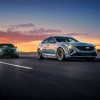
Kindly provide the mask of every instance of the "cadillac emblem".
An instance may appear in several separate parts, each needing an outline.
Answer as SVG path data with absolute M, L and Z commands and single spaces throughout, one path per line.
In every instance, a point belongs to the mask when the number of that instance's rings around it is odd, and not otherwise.
M 89 49 L 89 47 L 86 47 L 86 49 Z

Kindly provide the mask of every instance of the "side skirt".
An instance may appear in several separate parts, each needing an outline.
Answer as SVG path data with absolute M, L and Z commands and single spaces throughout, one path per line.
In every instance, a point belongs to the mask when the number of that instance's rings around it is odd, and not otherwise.
M 43 54 L 43 57 L 48 58 L 57 58 L 55 54 Z

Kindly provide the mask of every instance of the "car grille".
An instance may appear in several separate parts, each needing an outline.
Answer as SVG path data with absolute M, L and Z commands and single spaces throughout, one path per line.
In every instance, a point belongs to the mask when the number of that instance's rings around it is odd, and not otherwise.
M 95 48 L 91 46 L 76 46 L 77 49 L 83 51 L 93 51 Z
M 10 53 L 14 53 L 16 51 L 12 49 L 7 49 L 9 50 L 3 50 L 3 52 L 9 54 Z

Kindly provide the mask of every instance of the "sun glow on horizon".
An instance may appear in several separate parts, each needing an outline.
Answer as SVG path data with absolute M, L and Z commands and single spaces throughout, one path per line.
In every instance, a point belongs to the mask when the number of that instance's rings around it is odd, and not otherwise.
M 17 47 L 20 53 L 21 52 L 36 52 L 37 51 L 37 47 L 41 42 L 43 40 L 36 40 L 34 41 L 21 43 L 13 43 L 16 47 L 17 45 Z M 100 41 L 95 39 L 91 40 L 92 39 L 88 39 L 84 38 L 86 39 L 79 37 L 77 37 L 75 38 L 81 42 L 90 43 L 95 45 L 96 47 L 96 49 L 100 49 Z M 6 40 L 6 43 L 10 43 L 12 42 L 7 42 L 7 40 L 3 38 L 0 38 L 0 40 Z M 94 41 L 95 41 L 95 42 L 94 43 Z M 1 41 L 1 43 L 2 43 L 2 42 Z M 4 42 L 3 41 L 3 43 L 4 43 Z
M 32 42 L 25 42 L 25 43 L 15 43 L 16 46 L 17 46 L 18 49 L 20 52 L 36 52 L 37 51 L 37 47 L 41 43 L 42 40 L 32 41 Z M 82 39 L 82 40 L 81 39 L 78 39 L 81 40 L 81 42 L 91 43 L 91 44 L 97 45 L 93 41 L 89 41 L 90 40 Z M 96 46 L 96 49 L 100 49 L 100 45 L 98 45 Z M 97 43 L 100 42 L 98 41 Z M 84 40 L 84 41 L 83 41 Z M 95 40 L 94 40 L 95 41 Z
M 100 35 L 95 35 L 91 33 L 92 34 L 82 33 L 78 32 L 78 33 L 63 32 L 62 30 L 54 29 L 39 28 L 35 28 L 34 24 L 30 23 L 26 24 L 13 25 L 7 28 L 0 28 L 0 43 L 11 43 L 15 45 L 16 47 L 17 45 L 18 50 L 21 52 L 35 52 L 37 51 L 37 47 L 41 42 L 41 41 L 50 36 L 67 36 L 72 37 L 80 41 L 81 42 L 90 43 L 95 45 L 97 49 L 100 49 Z M 7 31 L 4 31 L 5 30 Z
M 15 43 L 15 44 L 17 47 L 20 53 L 21 52 L 36 52 L 37 51 L 37 47 L 41 42 L 41 40 L 39 40 L 37 41 L 28 42 L 22 43 Z

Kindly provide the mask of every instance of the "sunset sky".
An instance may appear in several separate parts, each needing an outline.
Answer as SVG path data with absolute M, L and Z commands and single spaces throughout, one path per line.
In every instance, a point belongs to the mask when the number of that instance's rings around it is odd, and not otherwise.
M 87 42 L 92 43 L 96 45 L 100 46 L 100 0 L 0 0 L 0 43 L 13 43 L 17 46 L 20 51 L 29 52 L 36 51 L 37 44 L 38 45 L 41 41 L 41 40 L 49 36 L 55 35 L 70 36 L 71 36 L 83 42 Z

